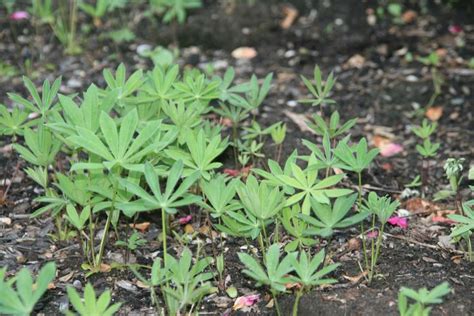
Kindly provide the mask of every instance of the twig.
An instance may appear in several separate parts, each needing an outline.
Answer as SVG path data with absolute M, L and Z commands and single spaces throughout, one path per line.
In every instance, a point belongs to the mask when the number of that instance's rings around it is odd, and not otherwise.
M 458 254 L 465 254 L 465 252 L 459 250 L 446 248 L 441 247 L 438 245 L 434 245 L 421 242 L 415 240 L 404 236 L 398 235 L 393 235 L 389 233 L 384 233 L 386 236 L 412 243 L 428 248 L 438 250 L 442 250 Z

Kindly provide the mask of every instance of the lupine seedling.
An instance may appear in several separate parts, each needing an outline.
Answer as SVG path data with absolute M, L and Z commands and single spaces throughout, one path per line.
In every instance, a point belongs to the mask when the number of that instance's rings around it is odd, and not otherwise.
M 264 253 L 269 244 L 269 239 L 266 230 L 266 226 L 273 221 L 275 217 L 283 207 L 285 204 L 284 197 L 284 193 L 280 191 L 278 187 L 271 188 L 267 184 L 263 183 L 259 184 L 257 180 L 254 176 L 250 175 L 245 184 L 241 183 L 237 186 L 237 192 L 245 211 L 257 220 L 261 230 L 259 234 L 259 240 L 262 252 Z M 264 239 L 267 245 L 265 248 Z
M 356 123 L 358 119 L 351 119 L 343 123 L 340 122 L 340 116 L 338 111 L 334 111 L 331 115 L 328 123 L 325 122 L 323 118 L 319 115 L 315 114 L 313 117 L 314 123 L 308 122 L 308 126 L 317 134 L 324 137 L 327 133 L 331 141 L 332 140 L 348 132 Z
M 458 241 L 463 238 L 466 241 L 468 250 L 468 257 L 471 262 L 474 261 L 474 254 L 471 240 L 471 236 L 474 231 L 474 200 L 473 200 L 463 203 L 463 209 L 464 215 L 454 214 L 449 214 L 448 218 L 457 222 L 456 226 L 453 229 L 450 236 L 455 240 Z
M 54 262 L 50 262 L 42 267 L 35 281 L 28 268 L 24 268 L 13 277 L 8 280 L 5 279 L 6 275 L 6 267 L 0 268 L 0 314 L 19 315 L 29 315 L 32 313 L 35 306 L 47 290 L 49 285 L 55 277 L 56 271 L 56 267 Z
M 55 162 L 55 158 L 61 147 L 62 143 L 54 137 L 47 127 L 40 125 L 37 130 L 34 131 L 27 127 L 24 131 L 24 135 L 26 147 L 17 143 L 13 145 L 14 149 L 18 152 L 23 159 L 32 164 L 38 166 L 47 167 Z
M 296 293 L 296 298 L 293 307 L 292 315 L 297 316 L 299 303 L 301 296 L 307 291 L 316 286 L 328 284 L 337 283 L 337 279 L 327 278 L 323 278 L 328 274 L 335 270 L 341 264 L 331 264 L 324 267 L 325 251 L 324 248 L 313 257 L 308 253 L 304 251 L 300 251 L 298 257 L 294 256 L 291 257 L 293 265 L 295 276 L 290 276 L 290 278 L 293 282 L 297 282 L 300 286 Z
M 451 288 L 447 282 L 443 282 L 431 290 L 429 290 L 425 287 L 420 289 L 417 291 L 409 288 L 403 287 L 400 290 L 398 298 L 398 305 L 400 316 L 425 316 L 429 315 L 432 307 L 428 305 L 439 304 L 443 302 L 442 298 L 451 292 Z M 408 303 L 408 299 L 414 300 L 414 303 Z
M 177 186 L 178 182 L 182 176 L 183 172 L 183 163 L 179 160 L 173 164 L 169 172 L 164 192 L 161 189 L 158 175 L 151 164 L 147 162 L 144 171 L 146 182 L 152 194 L 149 193 L 138 185 L 124 179 L 120 179 L 120 184 L 131 193 L 140 198 L 130 203 L 120 203 L 118 206 L 126 215 L 131 216 L 138 212 L 149 211 L 157 209 L 161 209 L 162 223 L 162 236 L 163 250 L 165 258 L 167 253 L 167 214 L 174 214 L 178 212 L 177 208 L 183 206 L 199 202 L 200 197 L 187 193 L 187 191 L 199 177 L 199 173 L 196 172 L 185 178 L 181 184 Z
M 245 253 L 238 253 L 240 261 L 244 264 L 245 268 L 242 272 L 257 282 L 257 286 L 266 285 L 269 287 L 274 299 L 276 310 L 278 315 L 282 315 L 281 314 L 277 298 L 277 294 L 286 291 L 285 284 L 291 280 L 288 275 L 293 269 L 294 271 L 293 260 L 297 253 L 293 253 L 287 254 L 280 262 L 280 250 L 278 244 L 272 244 L 264 254 L 263 266 L 251 256 Z
M 445 163 L 443 167 L 445 171 L 446 177 L 448 178 L 450 185 L 450 190 L 442 190 L 436 193 L 434 200 L 435 201 L 448 198 L 454 196 L 455 198 L 456 207 L 460 212 L 461 208 L 459 193 L 458 189 L 462 179 L 462 175 L 464 158 L 454 159 L 456 158 L 448 158 Z
M 79 8 L 83 11 L 89 15 L 94 19 L 93 22 L 96 27 L 100 27 L 102 24 L 101 20 L 107 12 L 109 12 L 116 8 L 116 4 L 121 2 L 113 0 L 97 0 L 94 6 L 85 2 L 82 0 L 80 0 L 78 4 Z
M 309 224 L 309 228 L 305 232 L 308 234 L 318 235 L 324 238 L 331 238 L 337 228 L 345 228 L 357 224 L 367 217 L 370 213 L 363 211 L 351 216 L 347 216 L 347 215 L 353 206 L 357 198 L 357 194 L 353 194 L 349 196 L 340 197 L 335 200 L 333 204 L 320 203 L 314 199 L 311 200 L 312 211 L 314 216 L 303 214 L 298 215 Z
M 303 99 L 298 102 L 310 104 L 313 106 L 328 104 L 333 104 L 336 102 L 329 97 L 331 91 L 336 81 L 332 72 L 328 76 L 324 82 L 323 80 L 320 68 L 316 65 L 313 73 L 314 85 L 310 80 L 303 76 L 301 77 L 305 85 L 310 92 L 314 98 L 310 99 Z
M 17 137 L 23 135 L 24 129 L 33 123 L 28 122 L 29 111 L 23 110 L 16 106 L 15 106 L 11 112 L 2 104 L 0 104 L 0 135 L 6 135 L 12 137 L 12 141 L 15 142 Z
M 439 143 L 431 143 L 430 136 L 435 132 L 437 127 L 437 123 L 435 122 L 430 123 L 428 120 L 424 119 L 421 126 L 414 127 L 413 132 L 422 140 L 422 144 L 417 144 L 416 148 L 418 152 L 422 157 L 422 168 L 421 181 L 424 189 L 427 184 L 427 178 L 429 175 L 429 163 L 425 167 L 425 161 L 431 157 L 435 157 L 440 145 Z
M 205 181 L 200 182 L 200 186 L 206 199 L 202 206 L 210 212 L 211 217 L 215 218 L 219 218 L 229 212 L 240 209 L 240 203 L 234 199 L 236 194 L 236 188 L 239 180 L 234 179 L 227 182 L 224 175 L 218 175 L 210 180 L 209 182 Z
M 271 137 L 277 148 L 276 153 L 276 161 L 279 163 L 282 152 L 282 148 L 286 135 L 286 124 L 277 124 L 271 131 Z
M 313 245 L 317 244 L 317 240 L 312 237 L 315 235 L 308 232 L 309 224 L 300 218 L 301 210 L 298 202 L 291 207 L 285 207 L 279 214 L 281 223 L 286 232 L 294 239 L 285 246 L 285 251 L 290 252 L 297 250 L 297 249 L 301 251 L 303 247 L 313 246 Z
M 68 298 L 75 311 L 81 316 L 113 316 L 119 309 L 122 303 L 116 303 L 111 305 L 111 294 L 110 290 L 106 290 L 98 298 L 93 287 L 89 282 L 85 287 L 84 293 L 84 297 L 82 300 L 79 294 L 74 287 L 70 286 L 67 289 Z M 68 310 L 65 315 L 72 316 L 76 314 Z
M 370 192 L 369 195 L 362 208 L 366 212 L 372 215 L 372 226 L 370 231 L 375 232 L 376 218 L 380 225 L 375 243 L 374 238 L 371 241 L 371 250 L 370 263 L 367 257 L 367 253 L 364 253 L 365 262 L 368 273 L 368 282 L 371 283 L 374 275 L 376 265 L 379 258 L 383 237 L 384 227 L 388 220 L 400 205 L 399 200 L 392 201 L 388 196 L 380 197 L 374 192 Z M 365 234 L 361 237 L 365 239 Z

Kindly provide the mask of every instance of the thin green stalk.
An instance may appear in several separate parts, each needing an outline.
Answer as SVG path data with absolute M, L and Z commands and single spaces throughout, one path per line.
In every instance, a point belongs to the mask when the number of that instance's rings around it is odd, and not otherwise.
M 299 303 L 303 293 L 303 287 L 301 287 L 301 289 L 296 292 L 296 296 L 295 301 L 293 306 L 293 310 L 292 314 L 293 316 L 297 316 L 298 315 L 298 311 Z
M 265 238 L 266 245 L 267 249 L 270 245 L 270 242 L 268 238 L 268 234 L 267 236 L 265 225 L 263 221 L 261 221 L 262 230 L 264 238 Z
M 274 301 L 275 306 L 277 313 L 278 316 L 281 316 L 281 313 L 278 301 L 276 295 L 277 294 L 273 291 L 272 290 L 272 294 Z
M 366 240 L 364 232 L 364 225 L 362 220 L 360 226 L 362 242 L 365 264 L 367 270 L 369 267 L 369 265 L 367 253 L 367 249 Z M 362 181 L 361 172 L 358 172 L 358 210 L 361 211 L 362 207 Z
M 163 254 L 164 265 L 166 268 L 167 264 L 167 241 L 166 222 L 166 212 L 164 208 L 161 209 L 162 213 L 162 236 Z
M 106 224 L 104 228 L 103 236 L 102 236 L 99 249 L 99 253 L 97 257 L 96 264 L 95 262 L 96 267 L 99 267 L 101 263 L 103 254 L 104 253 L 105 245 L 109 229 L 110 229 L 111 217 L 112 217 L 111 214 L 112 211 L 108 211 L 110 212 L 107 212 L 107 219 Z

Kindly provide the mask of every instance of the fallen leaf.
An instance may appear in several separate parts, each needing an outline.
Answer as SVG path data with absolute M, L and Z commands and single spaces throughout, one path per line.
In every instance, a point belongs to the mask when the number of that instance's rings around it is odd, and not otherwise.
M 144 223 L 131 224 L 129 225 L 130 227 L 138 230 L 143 233 L 148 230 L 149 226 L 150 226 L 150 222 L 142 222 Z
M 254 305 L 256 303 L 260 300 L 260 295 L 258 294 L 252 294 L 254 295 L 241 296 L 236 299 L 233 306 L 233 310 L 237 310 Z
M 351 68 L 355 68 L 360 69 L 362 68 L 365 62 L 365 58 L 361 55 L 360 54 L 356 54 L 349 58 L 349 59 L 346 64 L 348 66 Z
M 402 17 L 403 22 L 407 24 L 411 23 L 415 21 L 418 15 L 416 11 L 410 10 L 408 10 L 403 13 L 401 19 Z
M 353 276 L 342 275 L 344 276 L 342 277 L 349 281 L 353 284 L 357 283 L 363 278 L 366 276 L 367 276 L 368 272 L 367 271 L 363 271 L 365 272 L 361 272 L 359 275 Z
M 404 203 L 404 209 L 408 210 L 411 214 L 426 213 L 435 212 L 439 210 L 439 206 L 426 200 L 421 198 L 416 197 L 408 200 Z
M 308 126 L 307 122 L 308 118 L 304 114 L 300 114 L 285 110 L 285 111 L 282 112 L 295 123 L 299 128 L 302 132 L 309 132 L 313 134 L 317 134 Z
M 64 282 L 66 283 L 73 277 L 74 273 L 74 271 L 71 271 L 71 272 L 63 276 L 58 279 L 60 282 Z
M 443 113 L 443 107 L 439 106 L 436 106 L 428 108 L 425 114 L 426 117 L 432 121 L 438 121 L 441 117 Z
M 186 224 L 184 228 L 184 232 L 187 234 L 191 234 L 194 233 L 194 229 L 192 225 L 190 224 Z
M 346 250 L 348 251 L 352 251 L 359 250 L 361 246 L 361 243 L 359 239 L 357 238 L 352 238 L 347 242 L 347 246 Z
M 379 148 L 380 152 L 380 154 L 384 157 L 390 157 L 395 155 L 403 151 L 404 150 L 402 145 L 395 143 L 394 143 L 388 138 L 380 135 L 376 135 L 372 138 L 372 142 L 375 147 Z
M 49 283 L 47 287 L 49 290 L 54 289 L 56 288 L 55 284 L 52 282 L 50 283 Z
M 146 284 L 139 280 L 138 279 L 135 283 L 137 287 L 145 289 L 148 289 L 149 287 L 150 286 Z
M 103 263 L 101 263 L 100 266 L 99 271 L 103 273 L 106 273 L 111 271 L 111 266 L 107 264 Z
M 406 229 L 408 226 L 408 221 L 407 217 L 394 216 L 394 217 L 389 218 L 387 222 L 392 225 L 395 226 L 397 226 L 403 229 Z
M 256 57 L 257 56 L 257 52 L 254 48 L 250 47 L 240 47 L 232 51 L 232 57 L 234 57 L 236 59 L 252 59 Z
M 298 16 L 299 13 L 297 9 L 292 6 L 286 5 L 283 7 L 283 11 L 284 17 L 280 24 L 280 25 L 283 29 L 287 29 L 291 27 Z
M 0 224 L 6 225 L 8 226 L 12 224 L 12 222 L 11 218 L 7 217 L 0 217 Z
M 457 213 L 456 210 L 439 210 L 441 211 L 437 211 L 432 215 L 431 220 L 433 222 L 438 223 L 453 224 L 457 224 L 455 223 L 457 222 L 446 217 L 448 216 L 446 215 L 455 214 Z
M 301 284 L 297 282 L 290 282 L 285 284 L 286 289 L 292 289 L 294 288 L 299 289 L 301 288 Z

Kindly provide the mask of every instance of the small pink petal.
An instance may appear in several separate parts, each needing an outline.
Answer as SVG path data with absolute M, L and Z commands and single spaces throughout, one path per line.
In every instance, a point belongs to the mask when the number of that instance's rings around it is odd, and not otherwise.
M 372 239 L 377 237 L 378 235 L 378 231 L 376 230 L 375 230 L 368 232 L 366 235 L 367 239 Z
M 257 293 L 253 295 L 241 296 L 236 299 L 233 306 L 233 309 L 236 310 L 254 305 L 255 303 L 259 301 L 260 297 Z
M 450 25 L 448 29 L 450 33 L 455 35 L 461 33 L 463 30 L 461 26 L 459 25 Z
M 184 225 L 189 223 L 192 219 L 192 215 L 189 215 L 178 219 L 179 224 Z
M 406 229 L 408 226 L 408 221 L 406 217 L 394 216 L 396 217 L 390 217 L 392 218 L 388 219 L 388 223 L 392 224 L 390 225 L 398 226 L 403 229 Z
M 403 151 L 403 146 L 399 144 L 393 143 L 389 143 L 381 148 L 380 153 L 383 157 L 390 157 L 395 155 Z
M 10 19 L 15 21 L 24 20 L 29 18 L 29 13 L 25 11 L 15 11 L 17 12 L 13 12 L 10 16 Z

